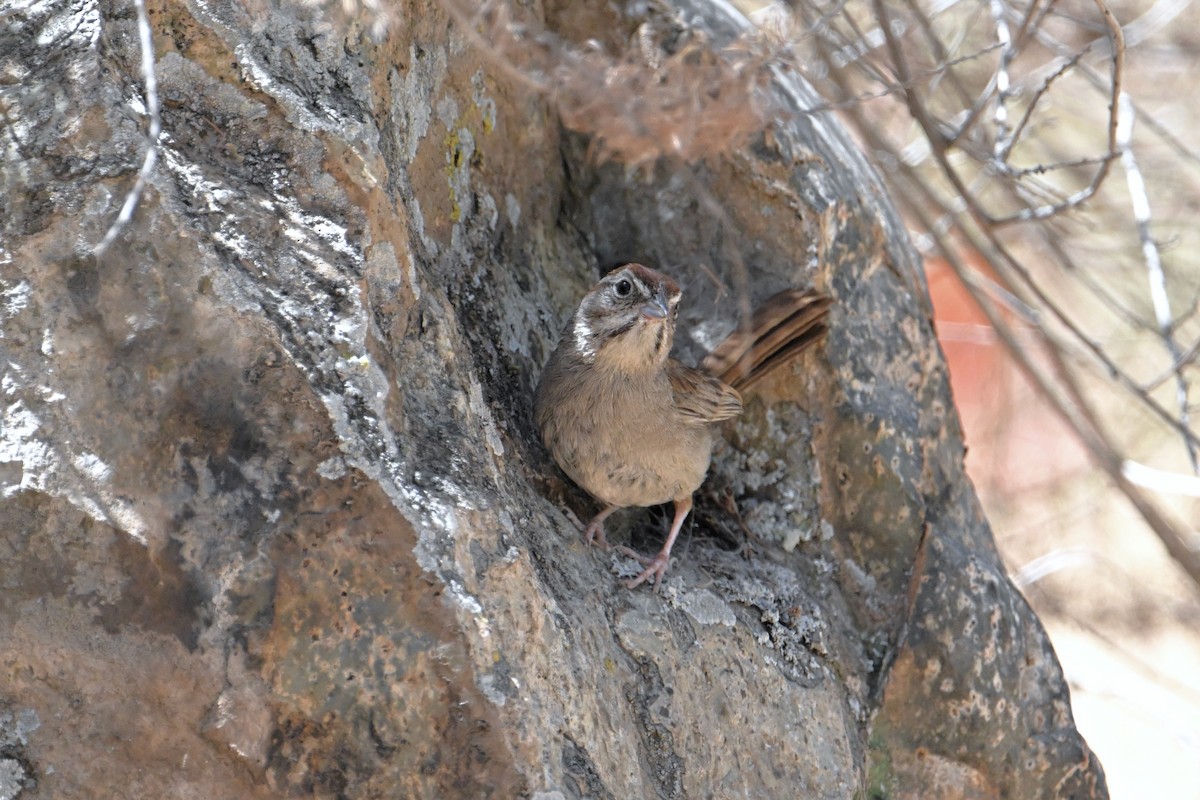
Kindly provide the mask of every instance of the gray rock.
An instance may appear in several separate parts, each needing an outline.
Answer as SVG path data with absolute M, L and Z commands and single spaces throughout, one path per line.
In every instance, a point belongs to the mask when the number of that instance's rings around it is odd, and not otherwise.
M 772 129 L 733 156 L 690 167 L 664 159 L 636 170 L 590 161 L 588 134 L 559 127 L 554 107 L 462 34 L 441 4 L 408 2 L 378 43 L 324 7 L 189 2 L 151 8 L 164 129 L 158 163 L 132 221 L 103 255 L 93 251 L 119 210 L 146 149 L 135 10 L 109 2 L 0 5 L 4 160 L 0 166 L 0 659 L 0 787 L 19 797 L 641 798 L 646 797 L 1105 797 L 1102 770 L 1073 727 L 1066 685 L 1041 626 L 1006 577 L 962 466 L 963 449 L 917 261 L 875 175 L 829 116 L 801 113 L 816 101 L 798 79 L 777 71 L 765 91 L 780 103 Z M 728 438 L 662 593 L 621 588 L 617 563 L 584 547 L 564 508 L 586 516 L 594 507 L 551 466 L 530 423 L 531 389 L 564 319 L 603 266 L 636 256 L 670 271 L 686 289 L 681 355 L 697 359 L 708 336 L 733 328 L 741 306 L 791 284 L 816 283 L 837 298 L 828 343 L 764 385 Z M 547 5 L 544 21 L 559 43 L 623 46 L 647 10 Z M 718 43 L 740 29 L 721 3 L 682 2 L 671 24 L 703 26 Z M 636 510 L 621 516 L 636 544 L 657 548 L 663 521 Z M 733 553 L 738 512 L 758 541 Z

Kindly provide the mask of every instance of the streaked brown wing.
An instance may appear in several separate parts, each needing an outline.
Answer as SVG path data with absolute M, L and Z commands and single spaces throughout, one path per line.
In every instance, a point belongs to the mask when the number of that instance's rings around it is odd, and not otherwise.
M 812 289 L 789 289 L 778 293 L 756 308 L 749 324 L 731 334 L 704 360 L 702 367 L 729 385 L 744 389 L 820 340 L 827 330 L 826 317 L 832 301 L 830 297 Z
M 686 366 L 673 359 L 668 359 L 667 372 L 673 392 L 675 407 L 685 420 L 693 420 L 698 424 L 715 422 L 738 416 L 742 411 L 741 395 L 732 387 L 703 371 Z

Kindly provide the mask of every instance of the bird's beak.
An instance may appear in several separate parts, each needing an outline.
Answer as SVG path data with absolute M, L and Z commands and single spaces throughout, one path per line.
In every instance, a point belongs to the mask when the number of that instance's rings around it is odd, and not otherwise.
M 641 312 L 644 317 L 648 319 L 665 319 L 668 315 L 668 303 L 664 289 L 660 287 L 654 296 L 641 308 Z

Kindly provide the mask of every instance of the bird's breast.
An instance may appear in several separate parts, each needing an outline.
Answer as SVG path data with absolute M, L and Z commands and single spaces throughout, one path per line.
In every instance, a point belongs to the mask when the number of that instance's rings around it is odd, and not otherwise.
M 542 397 L 541 386 L 535 415 L 544 441 L 557 463 L 577 484 L 602 501 L 621 506 L 648 506 L 691 495 L 703 481 L 710 459 L 713 436 L 707 426 L 683 425 L 675 409 L 670 384 L 664 374 L 651 377 L 608 374 L 596 369 L 576 369 L 555 376 L 554 397 Z

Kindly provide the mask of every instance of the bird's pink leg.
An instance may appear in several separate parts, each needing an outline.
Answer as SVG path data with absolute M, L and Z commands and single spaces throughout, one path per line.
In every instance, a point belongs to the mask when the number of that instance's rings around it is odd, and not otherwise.
M 626 583 L 627 588 L 633 589 L 650 578 L 656 586 L 660 586 L 669 565 L 670 552 L 685 519 L 693 506 L 691 495 L 685 498 L 675 500 L 675 516 L 669 534 L 663 547 L 657 555 L 652 558 L 644 557 L 625 547 L 616 548 L 644 564 L 648 567 L 636 577 Z
M 607 549 L 610 547 L 604 532 L 603 525 L 604 520 L 621 507 L 614 505 L 609 505 L 592 519 L 588 524 L 584 530 L 584 540 L 589 546 L 598 543 L 600 547 Z

